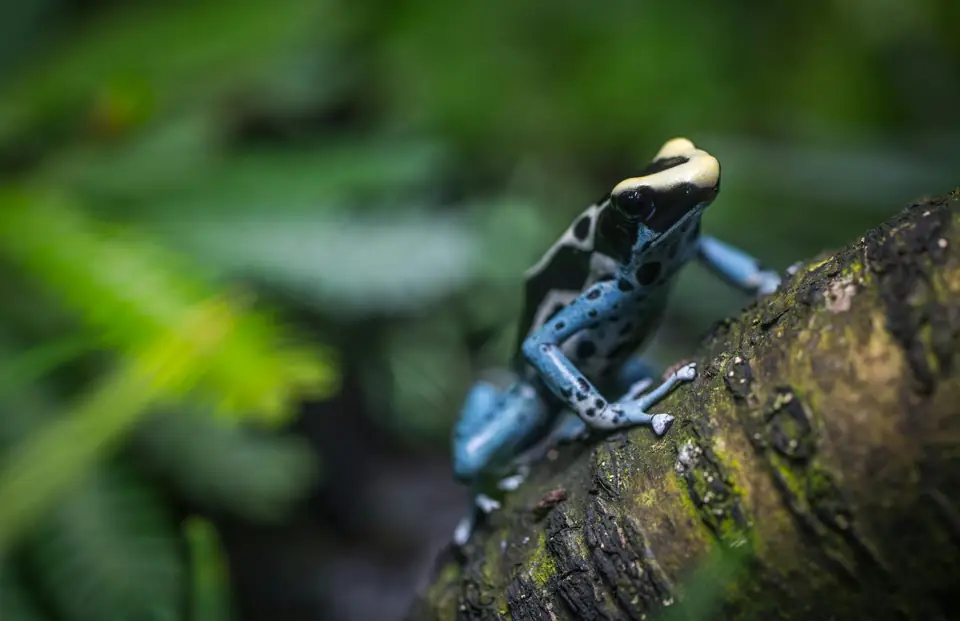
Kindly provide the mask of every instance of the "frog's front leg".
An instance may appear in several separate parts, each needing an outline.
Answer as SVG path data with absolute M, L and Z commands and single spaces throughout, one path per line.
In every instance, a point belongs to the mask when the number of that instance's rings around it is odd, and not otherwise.
M 750 294 L 768 295 L 774 292 L 779 288 L 781 281 L 779 274 L 775 271 L 762 269 L 757 259 L 742 251 L 713 237 L 704 236 L 699 239 L 698 257 L 702 263 L 733 285 Z
M 634 356 L 625 361 L 617 372 L 616 383 L 618 393 L 622 395 L 618 401 L 623 402 L 637 400 L 653 383 L 655 374 L 652 366 L 639 356 Z M 527 463 L 534 461 L 530 455 L 543 455 L 556 445 L 581 439 L 589 433 L 589 428 L 580 417 L 566 410 L 560 417 L 559 423 L 554 427 L 539 450 L 524 456 L 523 461 Z
M 621 306 L 626 306 L 629 299 L 619 285 L 612 281 L 603 281 L 593 285 L 524 341 L 522 349 L 525 358 L 539 373 L 546 386 L 589 427 L 608 430 L 640 424 L 650 424 L 658 435 L 665 433 L 674 418 L 666 414 L 650 414 L 645 409 L 675 387 L 678 382 L 691 380 L 693 367 L 688 365 L 642 399 L 610 403 L 573 364 L 562 351 L 561 344 L 573 335 L 607 319 Z
M 548 452 L 561 444 L 582 439 L 589 434 L 589 428 L 583 420 L 573 412 L 566 410 L 559 415 L 559 421 L 550 432 L 548 436 L 518 457 L 515 462 L 519 473 L 504 480 L 499 483 L 500 489 L 509 489 L 515 480 L 518 485 L 524 481 L 531 465 L 542 460 Z M 621 395 L 618 402 L 636 401 L 655 382 L 653 368 L 639 357 L 634 357 L 625 362 L 619 371 L 616 384 Z M 670 385 L 675 386 L 676 381 Z

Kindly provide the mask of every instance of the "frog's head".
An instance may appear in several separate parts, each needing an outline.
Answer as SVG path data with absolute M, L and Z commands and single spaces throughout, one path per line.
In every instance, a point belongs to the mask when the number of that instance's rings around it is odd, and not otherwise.
M 615 186 L 611 193 L 611 204 L 622 215 L 641 229 L 641 237 L 652 242 L 670 232 L 683 226 L 692 219 L 698 218 L 718 195 L 720 182 L 720 163 L 706 152 L 696 148 L 692 142 L 683 138 L 676 138 L 666 143 L 640 176 L 626 179 Z

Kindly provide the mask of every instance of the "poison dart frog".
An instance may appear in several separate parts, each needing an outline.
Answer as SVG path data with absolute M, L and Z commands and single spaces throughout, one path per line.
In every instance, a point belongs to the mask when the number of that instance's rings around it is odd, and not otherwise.
M 502 490 L 517 489 L 529 465 L 556 444 L 586 437 L 591 430 L 612 430 L 638 425 L 650 425 L 657 436 L 665 435 L 674 419 L 669 413 L 654 413 L 651 408 L 679 385 L 696 379 L 695 363 L 682 365 L 651 390 L 654 374 L 649 364 L 634 354 L 650 339 L 661 322 L 668 296 L 682 267 L 695 258 L 729 283 L 753 295 L 770 295 L 782 282 L 777 272 L 763 269 L 755 258 L 712 237 L 701 235 L 701 217 L 720 191 L 720 168 L 718 160 L 685 138 L 669 140 L 640 175 L 623 180 L 575 219 L 555 244 L 525 274 L 525 303 L 509 382 L 478 381 L 468 393 L 453 434 L 454 476 L 473 487 L 473 511 L 458 524 L 453 541 L 460 546 L 468 541 L 479 516 L 500 507 L 485 491 L 494 483 Z

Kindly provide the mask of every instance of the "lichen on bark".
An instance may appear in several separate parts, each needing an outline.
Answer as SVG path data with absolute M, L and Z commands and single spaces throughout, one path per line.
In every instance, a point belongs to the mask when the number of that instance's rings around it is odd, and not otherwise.
M 502 511 L 495 513 L 458 557 L 449 550 L 438 559 L 433 582 L 420 596 L 407 617 L 412 621 L 702 618 L 723 619 L 946 619 L 960 604 L 960 373 L 956 366 L 960 330 L 960 192 L 919 201 L 840 252 L 815 258 L 786 279 L 780 292 L 749 307 L 736 319 L 719 322 L 698 347 L 698 378 L 669 397 L 662 407 L 678 415 L 672 430 L 661 440 L 641 428 L 561 449 L 558 459 L 541 463 L 521 489 L 507 497 Z M 740 560 L 733 573 L 703 571 L 719 554 Z M 716 594 L 704 610 L 704 595 L 712 585 Z

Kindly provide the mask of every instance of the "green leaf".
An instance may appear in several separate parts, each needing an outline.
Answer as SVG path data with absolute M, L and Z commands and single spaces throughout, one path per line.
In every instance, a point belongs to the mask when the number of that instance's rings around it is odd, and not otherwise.
M 178 398 L 195 389 L 224 413 L 276 422 L 289 412 L 289 403 L 303 394 L 326 396 L 336 388 L 337 378 L 331 352 L 318 345 L 293 345 L 289 336 L 266 315 L 247 311 L 237 296 L 221 294 L 211 280 L 203 278 L 197 265 L 127 227 L 108 227 L 89 220 L 69 203 L 36 194 L 6 192 L 0 196 L 0 249 L 19 267 L 38 280 L 109 345 L 132 361 L 121 382 L 147 382 L 140 387 L 152 393 L 152 398 Z
M 300 499 L 317 480 L 318 465 L 308 446 L 298 438 L 261 434 L 239 427 L 229 426 L 195 412 L 165 412 L 148 418 L 137 429 L 132 439 L 135 454 L 151 469 L 172 482 L 181 494 L 195 505 L 213 511 L 227 510 L 252 520 L 269 521 L 283 517 L 294 502 Z
M 169 401 L 173 395 L 190 392 L 196 385 L 209 356 L 221 343 L 230 320 L 222 304 L 208 304 L 196 310 L 183 330 L 165 335 L 122 364 L 79 400 L 71 412 L 46 424 L 13 448 L 0 471 L 0 551 L 4 548 L 50 506 L 104 455 L 113 449 L 123 440 L 152 404 Z M 275 415 L 281 404 L 268 402 L 259 416 L 270 413 Z M 235 403 L 229 403 L 227 411 L 235 411 Z M 221 400 L 237 397 L 220 394 Z
M 101 621 L 108 619 L 119 621 L 172 621 L 182 618 L 186 582 L 184 565 L 177 528 L 161 501 L 140 481 L 118 467 L 112 466 L 95 470 L 62 495 L 54 509 L 42 520 L 36 535 L 30 539 L 25 549 L 25 557 L 37 578 L 42 595 L 65 621 Z
M 665 609 L 656 617 L 656 621 L 686 621 L 690 620 L 705 621 L 717 619 L 727 592 L 736 588 L 736 583 L 744 574 L 754 556 L 753 548 L 747 540 L 741 539 L 722 543 L 713 547 L 700 564 L 683 582 L 682 600 Z
M 252 277 L 281 288 L 293 296 L 314 304 L 327 313 L 337 315 L 410 309 L 462 287 L 480 266 L 479 238 L 467 221 L 459 218 L 413 213 L 408 210 L 403 217 L 347 218 L 286 214 L 233 216 L 229 221 L 183 218 L 160 229 L 172 240 L 176 240 L 205 263 L 218 266 L 232 276 Z
M 245 312 L 232 299 L 207 291 L 205 286 L 176 255 L 118 231 L 112 238 L 101 234 L 77 212 L 59 205 L 27 200 L 9 201 L 0 213 L 2 249 L 48 285 L 104 339 L 123 354 L 116 368 L 82 396 L 67 414 L 44 425 L 7 454 L 0 475 L 0 549 L 5 548 L 103 456 L 120 444 L 149 407 L 186 398 L 212 405 L 219 412 L 276 425 L 292 412 L 291 401 L 307 394 L 329 393 L 333 375 L 322 355 L 303 347 L 281 346 L 279 330 L 265 318 Z
M 327 212 L 340 212 L 426 190 L 434 185 L 436 173 L 443 162 L 444 151 L 432 143 L 358 140 L 287 151 L 273 149 L 246 150 L 236 154 L 224 153 L 219 134 L 209 119 L 194 115 L 164 123 L 125 145 L 112 147 L 90 147 L 63 152 L 35 177 L 36 183 L 92 198 L 96 212 L 139 220 L 148 226 L 177 220 L 182 217 L 228 219 L 241 214 L 271 217 L 282 211 L 305 215 Z

